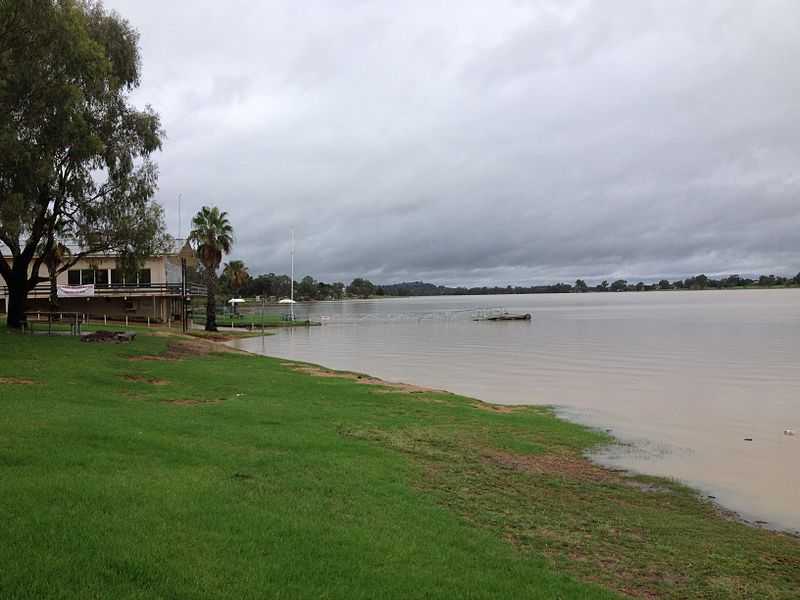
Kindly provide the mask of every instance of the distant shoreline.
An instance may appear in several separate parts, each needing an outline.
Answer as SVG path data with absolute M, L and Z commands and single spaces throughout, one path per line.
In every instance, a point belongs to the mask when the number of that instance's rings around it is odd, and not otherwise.
M 591 289 L 584 291 L 571 290 L 555 291 L 503 291 L 481 292 L 435 293 L 396 295 L 377 295 L 362 297 L 351 297 L 329 301 L 345 301 L 371 299 L 369 300 L 392 299 L 399 299 L 415 297 L 471 296 L 494 295 L 506 295 L 510 296 L 517 295 L 558 294 L 593 294 L 659 292 L 706 292 L 710 291 L 777 290 L 800 290 L 800 285 L 794 284 L 765 287 L 756 285 L 750 286 L 690 288 L 649 289 L 637 290 L 633 289 L 619 290 L 599 290 Z

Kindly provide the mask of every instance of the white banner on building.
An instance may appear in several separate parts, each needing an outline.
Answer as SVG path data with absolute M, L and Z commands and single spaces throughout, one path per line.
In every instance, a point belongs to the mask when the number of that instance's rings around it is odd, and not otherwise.
M 90 297 L 95 295 L 95 286 L 92 284 L 89 285 L 71 286 L 57 286 L 57 291 L 58 297 L 64 298 L 65 297 Z

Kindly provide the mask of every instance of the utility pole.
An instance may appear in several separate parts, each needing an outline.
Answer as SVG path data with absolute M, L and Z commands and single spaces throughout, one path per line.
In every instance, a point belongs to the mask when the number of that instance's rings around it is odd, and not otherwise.
M 178 196 L 178 239 L 182 239 L 181 206 L 181 202 L 182 194 L 181 192 Z

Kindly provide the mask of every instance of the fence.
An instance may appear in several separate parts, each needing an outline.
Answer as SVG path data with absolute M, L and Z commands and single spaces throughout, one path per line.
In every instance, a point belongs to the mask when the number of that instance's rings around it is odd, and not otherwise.
M 164 283 L 162 284 L 94 284 L 94 296 L 180 296 L 182 291 L 182 283 Z M 49 298 L 51 290 L 49 283 L 40 283 L 28 293 L 28 298 Z M 206 287 L 197 284 L 187 283 L 187 294 L 194 296 L 204 296 L 206 292 Z M 8 286 L 0 286 L 0 298 L 6 297 L 8 293 Z

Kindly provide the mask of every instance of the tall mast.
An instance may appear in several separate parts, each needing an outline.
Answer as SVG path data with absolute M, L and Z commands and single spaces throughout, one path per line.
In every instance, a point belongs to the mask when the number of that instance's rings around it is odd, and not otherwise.
M 294 272 L 294 246 L 293 242 L 294 238 L 294 228 L 292 225 L 291 230 L 291 248 L 290 252 L 291 260 L 291 269 L 290 292 L 290 309 L 291 321 L 294 322 L 294 305 L 293 294 Z

